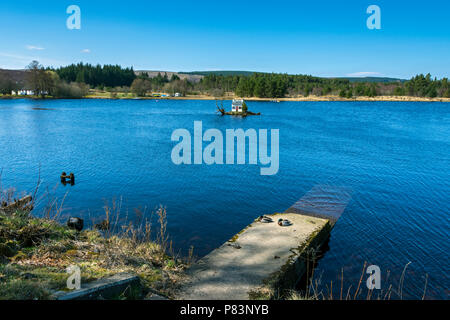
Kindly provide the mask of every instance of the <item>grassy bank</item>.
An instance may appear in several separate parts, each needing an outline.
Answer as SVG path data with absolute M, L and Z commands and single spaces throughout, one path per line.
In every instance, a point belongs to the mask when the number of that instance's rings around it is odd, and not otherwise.
M 450 98 L 437 97 L 433 98 L 409 96 L 377 96 L 373 97 L 359 96 L 351 98 L 347 98 L 336 95 L 317 96 L 313 95 L 306 96 L 296 96 L 273 99 L 269 98 L 247 97 L 244 99 L 247 101 L 275 101 L 279 102 L 288 101 L 370 101 L 405 102 L 450 102 Z M 122 99 L 145 100 L 225 100 L 229 100 L 240 97 L 233 95 L 227 95 L 218 97 L 204 94 L 192 95 L 188 95 L 181 97 L 151 97 L 153 96 L 138 97 L 131 93 L 114 93 L 95 91 L 97 92 L 91 92 L 83 98 L 86 99 Z M 0 99 L 22 99 L 27 98 L 34 99 L 38 99 L 41 97 L 23 96 L 0 95 Z M 46 97 L 46 99 L 55 99 L 51 97 Z
M 270 98 L 248 97 L 243 98 L 247 101 L 275 102 L 292 101 L 400 101 L 423 102 L 450 102 L 450 98 L 437 97 L 433 98 L 426 97 L 406 96 L 376 96 L 372 97 L 364 96 L 355 96 L 351 98 L 342 97 L 338 95 L 324 95 L 320 96 L 312 95 L 305 96 L 299 95 L 287 96 L 283 98 Z M 154 97 L 150 96 L 138 97 L 130 93 L 116 93 L 112 94 L 104 91 L 91 90 L 89 94 L 84 98 L 97 99 L 130 99 L 153 100 L 230 100 L 243 97 L 236 96 L 233 92 L 227 92 L 222 96 L 218 96 L 203 94 L 196 94 L 186 95 L 182 97 L 174 97 L 170 96 L 164 97 Z
M 130 297 L 125 295 L 119 298 L 143 298 L 152 291 L 156 290 L 162 294 L 171 297 L 179 281 L 182 277 L 185 264 L 167 253 L 167 238 L 163 237 L 158 243 L 152 241 L 147 237 L 140 237 L 137 230 L 130 226 L 124 228 L 120 234 L 115 234 L 93 230 L 85 230 L 78 232 L 58 223 L 53 219 L 33 217 L 29 210 L 5 210 L 0 208 L 0 299 L 51 299 L 54 292 L 60 290 L 66 290 L 66 283 L 68 276 L 65 269 L 71 265 L 78 265 L 81 270 L 81 283 L 86 283 L 121 272 L 129 272 L 139 276 L 143 289 L 139 296 Z M 165 212 L 161 211 L 161 219 L 165 218 Z

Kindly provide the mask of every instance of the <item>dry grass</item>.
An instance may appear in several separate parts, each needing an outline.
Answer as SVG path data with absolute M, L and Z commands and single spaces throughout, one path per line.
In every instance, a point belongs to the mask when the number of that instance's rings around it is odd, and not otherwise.
M 401 275 L 398 286 L 397 291 L 393 291 L 393 284 L 389 283 L 390 271 L 387 271 L 384 283 L 388 284 L 387 288 L 375 289 L 367 289 L 367 294 L 362 297 L 362 286 L 365 286 L 366 269 L 368 265 L 366 261 L 362 268 L 361 274 L 358 283 L 355 285 L 351 285 L 347 288 L 344 287 L 344 276 L 343 267 L 341 271 L 339 291 L 339 296 L 334 296 L 333 283 L 331 280 L 329 285 L 325 285 L 325 289 L 319 289 L 321 286 L 321 277 L 314 277 L 314 270 L 308 278 L 307 276 L 307 287 L 303 290 L 299 291 L 295 290 L 291 290 L 287 296 L 287 300 L 362 300 L 380 300 L 403 299 L 403 293 L 405 273 L 407 268 L 411 262 L 408 262 L 405 266 Z M 428 275 L 426 275 L 423 294 L 421 298 L 423 300 L 425 299 L 428 279 Z
M 66 268 L 70 265 L 78 265 L 81 269 L 82 283 L 91 281 L 121 272 L 128 272 L 136 274 L 140 277 L 143 287 L 142 298 L 147 292 L 157 291 L 164 295 L 171 297 L 182 277 L 187 263 L 173 253 L 172 246 L 167 233 L 167 211 L 162 206 L 150 214 L 158 216 L 157 234 L 153 237 L 151 219 L 144 218 L 147 213 L 136 211 L 136 216 L 142 216 L 138 223 L 119 223 L 122 209 L 121 201 L 113 201 L 111 205 L 105 204 L 105 219 L 109 228 L 102 231 L 93 229 L 77 232 L 55 221 L 60 219 L 64 200 L 50 199 L 44 207 L 43 218 L 32 217 L 30 211 L 22 210 L 7 212 L 0 210 L 0 299 L 48 299 L 52 297 L 52 292 L 65 289 L 67 277 Z M 4 192 L 0 185 L 0 200 L 10 202 L 14 201 L 16 191 L 11 189 Z

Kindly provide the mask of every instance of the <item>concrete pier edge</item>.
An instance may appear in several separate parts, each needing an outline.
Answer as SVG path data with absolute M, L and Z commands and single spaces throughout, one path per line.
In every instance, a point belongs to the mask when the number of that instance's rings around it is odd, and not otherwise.
M 285 212 L 266 215 L 274 219 L 273 223 L 261 223 L 256 219 L 221 246 L 201 259 L 187 270 L 189 280 L 183 284 L 176 297 L 178 299 L 192 300 L 201 299 L 250 299 L 250 300 L 279 298 L 283 296 L 296 286 L 298 282 L 306 272 L 308 255 L 312 250 L 316 251 L 323 245 L 329 236 L 334 223 L 328 219 L 294 213 Z M 278 218 L 287 218 L 293 222 L 293 226 L 281 227 L 276 224 Z
M 263 280 L 263 284 L 261 287 L 249 292 L 249 299 L 254 300 L 280 298 L 286 295 L 291 289 L 295 288 L 299 281 L 306 273 L 308 260 L 311 259 L 310 253 L 319 251 L 320 249 L 329 237 L 332 227 L 331 221 L 327 221 L 322 227 L 311 234 L 308 239 L 297 248 L 292 249 L 293 253 L 282 267 L 277 271 L 271 274 L 265 279 Z

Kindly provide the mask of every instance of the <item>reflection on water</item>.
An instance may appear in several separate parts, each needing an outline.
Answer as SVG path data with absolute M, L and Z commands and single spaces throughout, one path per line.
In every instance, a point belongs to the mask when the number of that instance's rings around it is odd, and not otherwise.
M 33 107 L 32 106 L 32 110 L 37 110 L 35 111 L 44 110 L 55 110 L 53 109 L 47 108 Z
M 397 283 L 406 264 L 411 261 L 405 273 L 404 297 L 422 297 L 425 277 L 428 273 L 427 298 L 447 298 L 449 285 L 449 220 L 450 204 L 448 197 L 450 186 L 450 108 L 444 103 L 384 102 L 299 102 L 265 103 L 249 102 L 249 108 L 262 116 L 242 118 L 216 116 L 214 101 L 66 100 L 39 101 L 25 100 L 1 100 L 0 105 L 0 166 L 3 170 L 2 186 L 15 186 L 18 191 L 33 191 L 40 168 L 43 190 L 56 188 L 55 194 L 65 202 L 63 216 L 75 215 L 100 222 L 106 200 L 123 198 L 121 221 L 136 219 L 133 208 L 149 212 L 164 204 L 168 213 L 168 229 L 176 247 L 185 252 L 192 244 L 196 253 L 201 256 L 220 245 L 260 215 L 284 211 L 302 197 L 301 209 L 340 215 L 329 241 L 329 250 L 319 262 L 316 272 L 322 275 L 322 286 L 339 283 L 343 272 L 345 289 L 358 283 L 364 263 L 380 265 L 383 276 L 390 272 L 389 282 Z M 280 169 L 276 176 L 261 176 L 257 165 L 173 165 L 170 155 L 174 144 L 169 138 L 175 129 L 184 128 L 192 132 L 194 121 L 202 121 L 204 130 L 215 127 L 224 133 L 226 129 L 280 129 Z M 78 179 L 72 187 L 60 185 L 60 173 L 65 170 L 72 170 Z M 315 186 L 336 186 L 339 196 L 322 199 Z

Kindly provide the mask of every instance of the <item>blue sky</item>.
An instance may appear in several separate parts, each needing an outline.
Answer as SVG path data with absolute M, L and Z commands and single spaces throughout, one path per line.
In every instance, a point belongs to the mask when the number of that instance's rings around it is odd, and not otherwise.
M 0 44 L 0 68 L 22 69 L 35 58 L 45 65 L 59 66 L 81 61 L 85 62 L 131 66 L 135 69 L 179 71 L 208 70 L 242 70 L 310 74 L 320 76 L 370 75 L 409 78 L 418 73 L 430 73 L 438 78 L 450 76 L 450 1 L 361 0 L 309 1 L 298 0 L 258 1 L 235 0 L 223 1 L 212 0 L 206 1 L 152 1 L 34 1 L 1 1 L 0 6 L 0 26 L 2 37 Z M 81 30 L 67 30 L 66 25 L 66 8 L 73 3 L 81 8 Z M 369 30 L 366 25 L 368 5 L 377 4 L 381 9 L 381 30 Z

